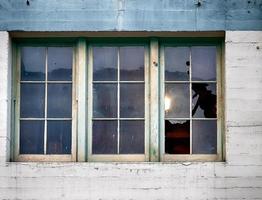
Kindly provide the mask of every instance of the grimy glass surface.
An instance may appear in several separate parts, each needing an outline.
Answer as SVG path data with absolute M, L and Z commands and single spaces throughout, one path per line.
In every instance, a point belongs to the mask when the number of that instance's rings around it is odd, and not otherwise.
M 135 121 L 131 120 L 129 121 L 125 120 L 121 120 L 120 123 L 120 154 L 143 154 L 144 152 L 144 141 L 145 143 L 144 136 L 144 121 L 140 120 L 141 121 Z
M 44 152 L 44 121 L 42 120 L 32 120 L 28 121 L 22 120 L 20 122 L 20 146 L 19 151 L 20 149 L 20 154 L 43 154 Z
M 145 58 L 145 50 L 144 46 L 122 46 L 118 47 L 93 47 L 93 89 L 92 93 L 93 101 L 93 109 L 92 144 L 92 154 L 144 154 L 144 129 L 145 101 L 145 86 L 144 82 Z M 124 120 L 128 117 L 128 121 Z M 114 81 L 112 82 L 105 82 L 107 81 Z
M 120 54 L 119 52 L 120 60 L 120 80 L 123 81 L 143 81 L 144 79 L 144 47 L 120 47 Z
M 164 53 L 165 67 L 165 80 L 168 81 L 187 81 L 189 80 L 189 76 L 190 56 L 190 48 L 188 47 L 165 47 Z
M 47 154 L 71 154 L 71 120 L 65 121 L 56 120 L 54 121 L 47 121 Z
M 195 118 L 216 118 L 216 112 L 217 108 L 216 103 L 216 84 L 214 83 L 193 83 L 192 86 L 192 116 Z
M 117 121 L 115 120 L 108 120 L 104 121 L 93 121 L 93 131 L 92 129 L 93 134 L 92 153 L 95 154 L 116 154 L 117 152 L 117 139 L 118 135 L 117 130 Z
M 201 81 L 205 80 L 208 81 L 215 81 L 216 79 L 216 47 L 212 46 L 208 47 L 192 47 L 191 49 L 192 69 L 192 80 Z
M 41 81 L 45 80 L 45 63 L 46 61 L 45 48 L 41 47 L 22 47 L 21 50 L 21 80 L 24 81 Z
M 97 84 L 93 84 L 93 117 L 96 118 L 116 118 L 117 116 L 117 84 L 104 84 L 99 83 Z
M 59 84 L 55 83 L 57 84 L 48 84 L 47 104 L 47 114 L 48 118 L 71 118 L 72 114 L 72 107 L 71 109 L 72 101 L 72 85 L 67 83 L 63 84 Z
M 138 83 L 138 84 L 133 83 L 131 84 L 120 84 L 120 117 L 123 118 L 143 118 L 144 116 L 144 84 L 142 84 Z
M 116 47 L 94 47 L 93 50 L 93 80 L 96 81 L 116 81 L 117 79 L 117 65 L 118 55 L 117 57 L 118 48 Z
M 44 84 L 26 83 L 21 83 L 20 94 L 20 117 L 23 118 L 40 118 L 44 117 L 45 97 L 45 86 Z
M 61 80 L 62 81 L 71 81 L 72 79 L 72 70 L 73 54 L 72 47 L 48 47 L 48 80 L 57 81 Z
M 193 135 L 193 150 L 192 150 L 194 154 L 216 154 L 217 150 L 217 132 L 216 134 L 217 127 L 217 123 L 215 120 L 205 121 L 197 120 L 193 120 L 193 124 L 192 126 L 193 132 L 192 137 Z
M 72 138 L 71 134 L 72 114 L 72 69 L 73 51 L 71 47 L 21 47 L 21 61 L 20 98 L 20 154 L 71 154 L 71 142 Z M 67 122 L 62 120 L 66 118 Z M 44 72 L 48 70 L 48 74 Z M 53 121 L 49 121 L 51 117 Z M 43 145 L 47 143 L 47 147 Z M 43 81 L 40 83 L 36 81 Z
M 174 121 L 176 120 L 165 120 L 165 153 L 168 154 L 189 154 L 190 152 L 190 120 L 186 120 L 184 121 L 180 120 Z
M 182 84 L 166 83 L 165 86 L 165 96 L 166 100 L 170 101 L 170 105 L 169 109 L 166 109 L 165 116 L 167 118 L 186 118 L 190 117 L 190 107 L 189 88 L 189 84 Z

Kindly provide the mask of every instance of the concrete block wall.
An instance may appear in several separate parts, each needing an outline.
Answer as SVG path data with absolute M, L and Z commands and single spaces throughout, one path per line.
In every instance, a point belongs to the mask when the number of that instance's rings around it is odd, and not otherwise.
M 7 148 L 0 148 L 0 154 L 3 158 L 0 163 L 0 199 L 71 199 L 139 199 L 143 200 L 160 199 L 168 199 L 172 200 L 189 199 L 195 200 L 202 199 L 262 199 L 262 31 L 227 31 L 225 41 L 225 64 L 224 69 L 225 79 L 224 83 L 225 89 L 224 97 L 225 101 L 225 111 L 226 123 L 225 132 L 226 162 L 214 162 L 156 163 L 40 163 L 36 162 L 30 163 L 5 162 L 7 156 L 5 152 Z M 10 41 L 7 32 L 1 32 L 0 55 L 1 115 L 1 138 L 7 143 L 10 132 L 8 125 L 9 116 L 8 103 L 9 91 L 8 87 L 9 73 L 9 47 Z

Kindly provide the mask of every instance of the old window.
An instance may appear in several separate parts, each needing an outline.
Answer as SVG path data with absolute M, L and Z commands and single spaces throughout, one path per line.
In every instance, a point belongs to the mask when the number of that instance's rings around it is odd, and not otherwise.
M 14 107 L 14 160 L 19 161 L 152 161 L 222 161 L 223 106 L 222 101 L 221 40 L 213 40 L 195 39 L 190 44 L 189 39 L 171 38 L 142 38 L 119 39 L 115 41 L 111 38 L 83 38 L 69 40 L 74 42 L 52 44 L 48 42 L 35 43 L 18 42 L 14 48 L 16 53 L 14 65 L 14 87 L 13 91 Z
M 75 119 L 73 119 L 73 108 L 72 110 L 74 92 L 73 75 L 74 77 L 73 47 L 49 46 L 27 46 L 26 45 L 18 47 L 17 72 L 17 95 L 16 110 L 17 114 L 16 127 L 17 140 L 16 141 L 16 160 L 61 160 L 70 161 L 75 159 L 74 134 L 74 127 Z

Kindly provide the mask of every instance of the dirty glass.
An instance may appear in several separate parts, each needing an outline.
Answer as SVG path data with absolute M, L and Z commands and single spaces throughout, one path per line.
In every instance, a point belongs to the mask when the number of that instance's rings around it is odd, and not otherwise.
M 192 47 L 191 49 L 192 69 L 192 80 L 199 81 L 207 80 L 208 81 L 215 81 L 216 79 L 216 47 L 212 46 L 208 47 L 201 46 L 203 47 L 198 46 L 200 47 Z
M 58 121 L 54 120 L 56 121 L 47 121 L 47 154 L 71 154 L 71 121 Z
M 120 117 L 123 118 L 143 118 L 144 116 L 144 84 L 137 83 L 134 83 L 130 84 L 120 84 Z
M 20 117 L 23 118 L 39 118 L 44 117 L 45 97 L 45 86 L 44 84 L 26 83 L 21 83 L 20 93 Z
M 188 47 L 165 47 L 164 54 L 165 58 L 165 80 L 168 81 L 187 81 L 189 80 L 189 76 L 190 56 L 190 48 Z
M 193 140 L 193 147 L 192 152 L 195 154 L 216 154 L 217 150 L 217 136 L 216 132 L 217 128 L 217 124 L 215 120 L 209 121 L 193 120 L 192 128 L 193 130 L 192 136 Z
M 216 118 L 216 112 L 217 108 L 216 103 L 216 84 L 208 83 L 193 83 L 192 86 L 192 116 L 195 118 Z
M 93 121 L 93 126 L 92 130 L 93 134 L 92 139 L 92 153 L 95 154 L 116 154 L 117 152 L 117 140 L 118 136 L 117 131 L 117 121 L 109 120 L 105 121 Z
M 144 79 L 144 47 L 120 47 L 120 54 L 119 52 L 120 60 L 120 80 L 123 81 L 143 81 Z
M 20 123 L 20 149 L 20 154 L 43 154 L 44 152 L 44 121 L 28 120 L 21 120 Z
M 178 120 L 165 120 L 165 153 L 170 154 L 189 154 L 190 152 L 190 120 L 184 120 L 186 121 Z
M 21 50 L 21 80 L 24 81 L 41 81 L 45 80 L 45 62 L 46 58 L 45 53 L 45 48 L 43 47 L 22 47 Z
M 171 83 L 169 84 L 165 84 L 165 101 L 166 105 L 167 103 L 171 104 L 167 107 L 166 108 L 165 113 L 165 117 L 168 118 L 186 118 L 190 116 L 190 108 L 189 89 L 189 84 L 175 84 Z
M 120 122 L 120 154 L 143 154 L 144 152 L 144 121 L 131 121 L 123 120 L 121 121 Z
M 48 80 L 55 81 L 71 81 L 72 79 L 72 59 L 73 55 L 72 48 L 70 47 L 48 47 L 48 51 L 47 49 L 48 55 L 48 67 L 47 65 L 48 73 Z
M 113 118 L 117 117 L 117 84 L 93 84 L 93 117 L 96 118 Z
M 117 47 L 94 47 L 93 50 L 93 80 L 96 81 L 116 81 L 117 79 L 117 61 L 118 58 L 117 53 Z
M 50 118 L 71 118 L 72 114 L 71 115 L 72 111 L 72 85 L 70 84 L 48 84 L 47 104 L 47 116 Z

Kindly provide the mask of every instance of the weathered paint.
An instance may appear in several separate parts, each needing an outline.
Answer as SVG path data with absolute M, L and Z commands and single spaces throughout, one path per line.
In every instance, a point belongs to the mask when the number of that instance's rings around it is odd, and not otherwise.
M 79 199 L 173 199 L 249 199 L 262 199 L 262 111 L 261 107 L 262 95 L 262 32 L 238 32 L 226 32 L 225 47 L 225 65 L 224 69 L 225 79 L 223 83 L 224 90 L 226 128 L 225 132 L 226 138 L 226 162 L 192 162 L 162 163 L 158 162 L 152 163 L 92 163 L 88 162 L 52 163 L 43 163 L 35 162 L 31 163 L 5 162 L 8 158 L 10 131 L 9 122 L 10 110 L 7 108 L 11 105 L 10 98 L 10 60 L 10 40 L 7 32 L 0 32 L 0 66 L 1 85 L 0 96 L 1 102 L 0 109 L 1 113 L 0 128 L 0 154 L 1 158 L 0 167 L 0 199 Z
M 160 0 L 153 0 L 149 1 L 145 0 L 77 0 L 28 0 L 29 6 L 26 0 L 0 0 L 0 30 L 13 31 L 197 31 L 220 30 L 262 30 L 262 0 Z M 196 3 L 200 1 L 200 6 Z

